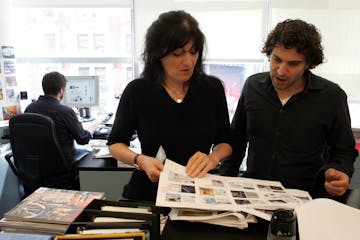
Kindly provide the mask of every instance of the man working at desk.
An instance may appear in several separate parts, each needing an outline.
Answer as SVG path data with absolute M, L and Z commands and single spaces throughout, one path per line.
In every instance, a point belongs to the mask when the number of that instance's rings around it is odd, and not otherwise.
M 85 130 L 79 121 L 73 109 L 60 103 L 64 93 L 67 80 L 66 80 L 65 76 L 58 72 L 51 72 L 44 75 L 42 82 L 42 87 L 45 95 L 40 96 L 37 101 L 32 102 L 25 110 L 25 112 L 33 113 L 37 113 L 48 116 L 54 121 L 56 130 L 56 135 L 59 143 L 62 149 L 66 159 L 74 161 L 84 154 L 85 149 L 75 149 L 74 140 L 80 145 L 84 145 L 88 143 L 92 135 L 99 126 L 95 121 L 87 125 L 87 130 Z
M 223 162 L 219 172 L 223 175 L 238 176 L 239 168 L 248 145 L 247 168 L 243 176 L 247 177 L 280 181 L 285 187 L 302 189 L 308 191 L 314 196 L 323 196 L 329 194 L 333 196 L 341 196 L 346 192 L 354 169 L 353 162 L 358 154 L 352 132 L 346 94 L 338 85 L 325 79 L 313 74 L 310 70 L 323 62 L 323 49 L 321 45 L 321 37 L 314 25 L 298 20 L 288 20 L 279 23 L 269 35 L 262 50 L 270 60 L 270 72 L 259 73 L 248 78 L 245 84 L 231 125 L 233 154 L 231 158 Z

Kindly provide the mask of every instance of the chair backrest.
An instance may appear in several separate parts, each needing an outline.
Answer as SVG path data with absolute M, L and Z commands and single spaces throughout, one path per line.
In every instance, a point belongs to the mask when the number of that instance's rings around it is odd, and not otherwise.
M 23 184 L 26 196 L 41 186 L 48 187 L 53 187 L 66 188 L 66 182 L 73 181 L 77 174 L 73 171 L 71 164 L 67 162 L 56 137 L 55 126 L 52 119 L 43 115 L 35 113 L 26 113 L 14 116 L 9 121 L 10 142 L 15 166 L 19 177 Z

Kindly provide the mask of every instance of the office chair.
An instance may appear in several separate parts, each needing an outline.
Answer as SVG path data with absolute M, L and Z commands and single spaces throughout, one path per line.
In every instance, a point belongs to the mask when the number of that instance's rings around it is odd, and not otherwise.
M 14 116 L 9 120 L 9 133 L 12 152 L 6 155 L 5 158 L 16 176 L 19 178 L 23 185 L 24 191 L 24 197 L 30 194 L 40 186 L 45 187 L 80 190 L 78 172 L 76 168 L 72 166 L 71 161 L 66 160 L 61 148 L 56 137 L 54 121 L 51 118 L 37 113 L 25 113 Z

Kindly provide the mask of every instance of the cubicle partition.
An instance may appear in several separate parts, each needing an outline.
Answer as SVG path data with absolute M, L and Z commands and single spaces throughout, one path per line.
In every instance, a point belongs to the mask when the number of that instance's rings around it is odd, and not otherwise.
M 96 191 L 105 192 L 105 196 L 107 200 L 111 200 L 115 201 L 123 199 L 122 194 L 124 185 L 128 183 L 134 167 L 126 166 L 118 166 L 118 161 L 113 158 L 95 158 L 91 155 L 89 155 L 79 163 L 78 167 L 79 171 L 80 185 L 80 190 L 85 191 Z
M 8 164 L 4 157 L 5 153 L 0 154 L 0 218 L 2 218 L 6 212 L 13 208 L 16 205 L 20 202 L 22 194 L 21 188 L 21 184 L 19 183 L 18 179 L 14 174 Z

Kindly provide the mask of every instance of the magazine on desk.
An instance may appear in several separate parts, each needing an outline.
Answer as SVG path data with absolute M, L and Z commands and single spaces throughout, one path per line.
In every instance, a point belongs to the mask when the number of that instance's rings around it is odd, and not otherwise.
M 3 231 L 7 232 L 30 233 L 47 234 L 51 235 L 56 234 L 61 234 L 65 233 L 69 225 L 71 224 L 93 199 L 101 199 L 104 197 L 104 193 L 100 192 L 93 192 L 58 189 L 41 187 L 34 192 L 5 214 L 4 218 L 0 222 L 0 226 Z
M 75 220 L 76 218 L 93 199 L 100 199 L 104 197 L 104 193 L 100 192 L 94 192 L 80 191 L 60 189 L 40 187 L 16 206 L 5 214 L 5 220 L 18 220 L 32 222 L 48 222 L 53 223 L 68 224 Z

